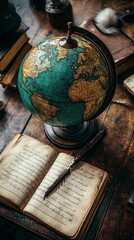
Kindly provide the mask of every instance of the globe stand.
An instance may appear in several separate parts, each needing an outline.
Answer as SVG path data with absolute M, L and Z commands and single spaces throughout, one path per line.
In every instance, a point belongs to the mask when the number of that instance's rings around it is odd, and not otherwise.
M 107 108 L 114 95 L 116 83 L 116 76 L 115 65 L 111 53 L 101 40 L 87 30 L 73 26 L 72 23 L 68 23 L 68 31 L 66 37 L 57 37 L 40 44 L 29 53 L 19 70 L 18 77 L 18 88 L 22 99 L 27 108 L 34 114 L 38 115 L 45 122 L 44 127 L 48 139 L 57 146 L 66 149 L 74 149 L 82 147 L 87 142 L 95 136 L 99 129 L 96 118 Z M 72 38 L 72 34 L 79 35 L 79 38 Z M 79 122 L 85 120 L 89 120 L 78 126 Z M 68 128 L 60 128 L 60 126 L 71 126 Z M 23 77 L 25 74 L 25 82 Z M 52 122 L 55 126 L 51 126 Z M 51 56 L 49 60 L 49 55 Z
M 44 127 L 47 138 L 54 144 L 59 147 L 66 149 L 74 149 L 79 148 L 85 145 L 87 141 L 91 140 L 96 134 L 98 131 L 98 123 L 96 119 L 88 121 L 87 121 L 82 124 L 79 125 L 79 126 L 71 128 L 63 128 L 51 126 L 45 123 L 44 122 Z

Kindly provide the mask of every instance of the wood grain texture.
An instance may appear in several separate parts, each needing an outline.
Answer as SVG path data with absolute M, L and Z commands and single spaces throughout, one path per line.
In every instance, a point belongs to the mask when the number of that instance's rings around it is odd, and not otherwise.
M 119 172 L 117 182 L 114 193 L 112 197 L 110 205 L 108 210 L 103 224 L 99 233 L 97 237 L 97 239 L 125 239 L 123 240 L 129 239 L 133 239 L 134 234 L 134 230 L 131 223 L 133 223 L 133 213 L 127 210 L 126 206 L 128 198 L 129 195 L 134 188 L 134 150 L 133 146 L 134 142 L 134 135 L 133 135 L 131 143 L 129 146 L 128 152 L 121 167 Z
M 6 105 L 5 109 L 5 113 L 1 119 L 0 120 L 0 153 L 2 150 L 7 144 L 13 136 L 17 133 L 21 133 L 25 127 L 25 126 L 31 115 L 29 111 L 27 110 L 26 109 L 22 103 L 19 96 L 16 92 L 6 89 L 4 92 L 4 101 Z

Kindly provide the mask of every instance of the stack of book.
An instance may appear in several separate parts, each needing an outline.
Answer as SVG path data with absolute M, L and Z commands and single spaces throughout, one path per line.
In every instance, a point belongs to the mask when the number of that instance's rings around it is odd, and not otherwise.
M 120 30 L 119 30 L 118 34 L 114 34 L 108 35 L 103 33 L 97 29 L 92 20 L 91 21 L 83 22 L 85 23 L 81 24 L 81 27 L 86 29 L 90 32 L 92 33 L 100 39 L 107 47 L 112 55 L 115 65 L 117 76 L 121 75 L 129 71 L 134 68 L 134 41 L 128 37 L 125 33 Z
M 9 86 L 13 88 L 16 88 L 17 78 L 17 73 L 21 62 L 25 55 L 30 49 L 31 47 L 29 43 L 28 42 L 29 39 L 26 33 L 26 32 L 28 29 L 28 27 L 23 23 L 22 22 L 20 26 L 16 31 L 10 38 L 6 39 L 0 39 L 0 83 L 1 83 L 3 87 L 5 87 Z

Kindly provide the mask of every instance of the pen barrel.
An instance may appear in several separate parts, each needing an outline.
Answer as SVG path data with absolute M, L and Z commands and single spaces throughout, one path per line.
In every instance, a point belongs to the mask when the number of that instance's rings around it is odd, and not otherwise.
M 90 150 L 92 150 L 95 145 L 103 138 L 106 133 L 106 132 L 105 128 L 104 130 L 102 130 L 89 142 L 85 145 L 82 149 L 76 156 L 74 160 L 73 166 L 80 161 L 85 154 Z
M 77 154 L 72 163 L 70 163 L 70 164 L 64 172 L 62 172 L 61 176 L 51 185 L 47 191 L 44 196 L 44 200 L 46 196 L 48 196 L 49 193 L 55 189 L 58 184 L 62 182 L 65 178 L 66 177 L 69 175 L 71 168 L 77 164 L 87 152 L 93 148 L 103 137 L 106 133 L 106 130 L 101 130 L 94 138 L 83 147 L 81 151 Z

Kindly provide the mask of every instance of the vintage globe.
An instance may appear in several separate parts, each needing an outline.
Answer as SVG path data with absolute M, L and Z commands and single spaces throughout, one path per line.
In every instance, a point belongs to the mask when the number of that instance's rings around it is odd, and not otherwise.
M 49 126 L 71 129 L 75 128 L 85 122 L 95 118 L 97 116 L 107 107 L 113 95 L 115 87 L 115 72 L 112 58 L 109 52 L 99 39 L 100 46 L 94 44 L 94 41 L 87 39 L 89 38 L 77 37 L 72 39 L 69 34 L 69 38 L 57 37 L 43 41 L 37 46 L 31 49 L 24 58 L 19 69 L 18 80 L 18 87 L 21 98 L 23 102 L 30 112 L 41 119 L 45 123 Z M 87 31 L 80 28 L 74 27 L 80 31 L 89 34 Z M 92 37 L 96 39 L 96 37 L 90 34 L 90 39 Z

